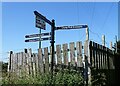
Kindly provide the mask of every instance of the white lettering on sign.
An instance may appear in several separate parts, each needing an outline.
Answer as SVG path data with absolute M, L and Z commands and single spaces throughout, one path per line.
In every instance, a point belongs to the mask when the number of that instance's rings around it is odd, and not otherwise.
M 45 21 L 40 18 L 41 17 L 36 16 L 36 27 L 41 28 L 39 29 L 44 29 L 45 30 L 46 29 L 46 25 Z

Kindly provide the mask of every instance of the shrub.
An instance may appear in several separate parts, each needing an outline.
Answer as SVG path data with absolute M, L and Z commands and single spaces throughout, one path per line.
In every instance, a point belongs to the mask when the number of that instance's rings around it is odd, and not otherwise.
M 71 70 L 65 70 L 61 71 L 55 72 L 53 74 L 53 77 L 51 73 L 48 74 L 44 73 L 40 74 L 35 77 L 25 74 L 21 74 L 23 75 L 20 77 L 16 77 L 15 78 L 16 74 L 10 74 L 15 76 L 9 77 L 8 76 L 3 78 L 3 80 L 2 84 L 34 84 L 38 85 L 36 84 L 49 85 L 56 85 L 60 84 L 69 85 L 67 86 L 72 85 L 76 86 L 81 85 L 83 85 L 83 79 L 81 73 Z

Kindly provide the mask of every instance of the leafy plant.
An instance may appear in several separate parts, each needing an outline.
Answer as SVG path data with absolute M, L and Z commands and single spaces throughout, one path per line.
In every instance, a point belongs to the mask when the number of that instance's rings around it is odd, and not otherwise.
M 60 70 L 62 71 L 55 72 L 53 73 L 53 77 L 51 73 L 45 74 L 47 73 L 43 73 L 36 76 L 32 76 L 25 73 L 22 73 L 21 77 L 16 77 L 17 75 L 12 73 L 11 75 L 10 73 L 11 77 L 7 76 L 3 78 L 3 80 L 2 84 L 34 84 L 38 85 L 39 84 L 48 86 L 46 85 L 55 85 L 55 86 L 59 84 L 63 84 L 68 86 L 71 85 L 75 86 L 82 85 L 83 85 L 83 79 L 81 73 L 77 72 L 78 71 L 68 70 Z

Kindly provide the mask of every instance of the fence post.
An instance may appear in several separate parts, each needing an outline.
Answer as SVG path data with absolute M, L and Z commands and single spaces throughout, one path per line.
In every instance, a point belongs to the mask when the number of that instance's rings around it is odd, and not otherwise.
M 8 75 L 10 78 L 10 74 L 12 69 L 12 57 L 13 51 L 10 51 L 9 55 L 7 56 L 9 56 L 8 69 Z
M 105 35 L 102 35 L 102 45 L 105 46 Z
M 85 63 L 85 67 L 84 71 L 86 83 L 85 81 L 86 86 L 87 85 L 91 85 L 91 75 L 90 64 L 91 66 L 90 62 L 89 49 L 89 42 L 90 41 L 86 40 L 84 46 L 84 54 L 85 58 L 84 56 Z
M 110 42 L 110 48 L 112 51 L 112 42 Z

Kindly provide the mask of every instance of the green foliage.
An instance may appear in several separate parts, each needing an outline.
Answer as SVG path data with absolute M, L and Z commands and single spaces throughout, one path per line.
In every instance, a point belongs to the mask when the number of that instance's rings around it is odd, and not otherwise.
M 3 82 L 1 83 L 6 84 L 34 84 L 38 85 L 36 84 L 47 85 L 56 85 L 60 84 L 63 85 L 63 84 L 68 86 L 71 85 L 75 86 L 82 85 L 83 85 L 83 79 L 81 75 L 82 74 L 72 70 L 61 70 L 63 71 L 54 72 L 53 75 L 49 73 L 50 74 L 43 73 L 36 76 L 31 76 L 26 74 L 22 74 L 22 76 L 20 77 L 16 77 L 16 76 L 15 74 L 11 74 L 12 76 L 13 77 L 8 77 L 8 76 L 3 78 Z
M 102 70 L 100 71 L 99 69 L 99 71 L 95 69 L 92 69 L 92 75 L 91 80 L 92 78 L 91 82 L 92 80 L 92 86 L 106 86 L 107 84 L 107 80 L 106 71 Z

